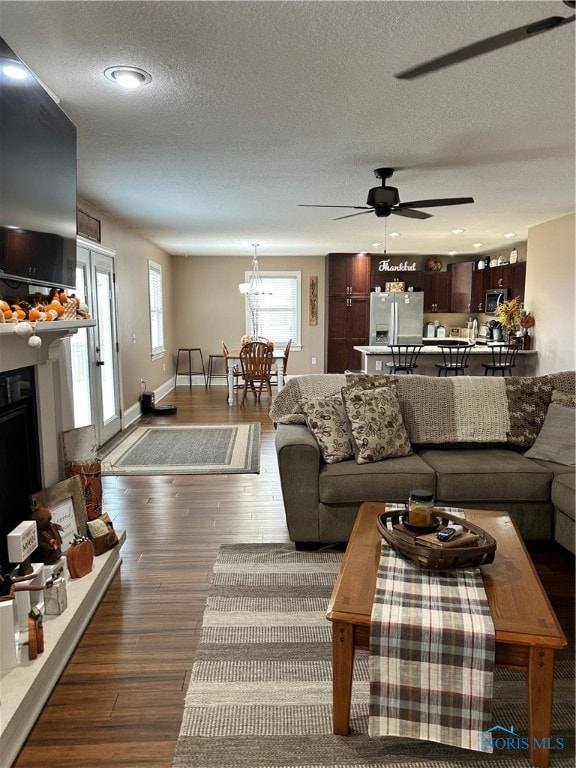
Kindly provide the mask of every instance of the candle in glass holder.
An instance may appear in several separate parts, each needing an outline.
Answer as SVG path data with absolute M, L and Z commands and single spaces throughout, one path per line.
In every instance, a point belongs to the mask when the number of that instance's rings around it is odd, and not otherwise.
M 408 524 L 417 527 L 428 527 L 432 526 L 434 517 L 434 500 L 432 492 L 425 490 L 411 490 L 408 505 Z

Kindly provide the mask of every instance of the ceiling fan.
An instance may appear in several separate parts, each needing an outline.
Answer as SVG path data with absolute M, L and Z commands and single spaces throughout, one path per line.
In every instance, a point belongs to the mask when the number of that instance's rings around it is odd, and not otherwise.
M 433 215 L 416 209 L 473 203 L 474 199 L 470 197 L 436 199 L 405 202 L 400 202 L 400 197 L 397 188 L 386 185 L 386 181 L 394 174 L 394 168 L 378 168 L 373 171 L 376 177 L 382 179 L 382 186 L 369 189 L 366 206 L 320 205 L 302 204 L 298 207 L 346 208 L 359 210 L 360 212 L 337 217 L 333 221 L 373 212 L 379 217 L 387 217 L 393 214 L 416 219 L 427 219 Z
M 482 40 L 431 60 L 415 67 L 406 70 L 395 75 L 399 79 L 413 79 L 492 51 L 537 35 L 575 21 L 576 15 L 568 17 L 554 16 L 526 25 L 511 30 Z M 573 9 L 576 7 L 576 0 L 563 0 L 564 4 Z

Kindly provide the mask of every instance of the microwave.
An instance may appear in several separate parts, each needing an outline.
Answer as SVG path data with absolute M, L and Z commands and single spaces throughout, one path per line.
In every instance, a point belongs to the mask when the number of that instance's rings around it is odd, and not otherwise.
M 494 314 L 498 305 L 508 300 L 509 296 L 509 289 L 505 288 L 499 288 L 495 289 L 490 289 L 486 291 L 485 298 L 485 314 Z

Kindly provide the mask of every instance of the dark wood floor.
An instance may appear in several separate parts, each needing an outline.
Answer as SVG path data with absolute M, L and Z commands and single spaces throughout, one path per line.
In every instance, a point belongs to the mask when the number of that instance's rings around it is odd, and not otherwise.
M 250 396 L 246 408 L 228 407 L 224 387 L 216 386 L 207 392 L 200 388 L 180 387 L 163 401 L 177 404 L 177 416 L 151 418 L 156 423 L 204 423 L 217 424 L 258 421 L 262 422 L 260 475 L 242 475 L 103 478 L 104 508 L 113 518 L 116 527 L 127 529 L 127 541 L 122 550 L 123 563 L 15 763 L 15 768 L 90 768 L 123 766 L 129 768 L 167 768 L 171 766 L 213 565 L 221 542 L 288 542 L 274 448 L 274 431 L 268 416 L 269 402 L 265 395 L 258 406 Z M 552 545 L 534 548 L 534 560 L 567 636 L 574 640 L 574 559 L 560 548 Z

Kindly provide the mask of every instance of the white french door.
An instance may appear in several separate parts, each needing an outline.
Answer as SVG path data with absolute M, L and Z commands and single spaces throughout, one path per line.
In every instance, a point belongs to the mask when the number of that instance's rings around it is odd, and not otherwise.
M 77 248 L 77 295 L 87 303 L 92 317 L 97 323 L 95 328 L 82 329 L 72 338 L 71 351 L 73 372 L 74 418 L 76 427 L 95 423 L 98 444 L 102 445 L 121 430 L 121 412 L 117 334 L 116 303 L 114 272 L 114 253 L 92 245 L 79 244 Z

